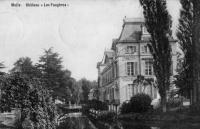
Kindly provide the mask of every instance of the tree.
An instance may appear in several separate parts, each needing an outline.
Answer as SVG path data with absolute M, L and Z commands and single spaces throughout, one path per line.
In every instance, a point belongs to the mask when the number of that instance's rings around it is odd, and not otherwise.
M 180 0 L 182 7 L 181 11 L 180 12 L 179 24 L 177 34 L 178 42 L 183 53 L 184 58 L 183 56 L 181 63 L 181 67 L 178 70 L 178 75 L 176 78 L 175 84 L 180 88 L 179 91 L 180 94 L 188 98 L 190 98 L 191 95 L 190 95 L 192 87 L 193 77 L 193 71 L 191 70 L 193 66 L 192 61 L 192 31 L 193 19 L 193 15 L 192 10 L 193 12 L 192 5 L 192 1 L 190 0 Z
M 178 72 L 178 75 L 175 82 L 176 84 L 180 89 L 179 91 L 181 95 L 183 95 L 189 98 L 193 98 L 193 101 L 199 101 L 196 99 L 200 97 L 198 97 L 199 92 L 198 94 L 199 85 L 198 76 L 200 69 L 199 65 L 200 61 L 199 56 L 200 56 L 199 49 L 200 51 L 199 38 L 199 30 L 200 24 L 199 26 L 200 20 L 199 14 L 200 12 L 200 5 L 198 1 L 194 0 L 180 0 L 182 7 L 180 14 L 179 24 L 177 34 L 178 41 L 183 54 L 183 58 L 181 63 L 181 67 Z
M 22 123 L 26 120 L 30 121 L 35 129 L 55 129 L 55 118 L 56 116 L 55 107 L 47 90 L 43 87 L 41 82 L 37 79 L 31 79 L 19 73 L 15 73 L 10 75 L 5 75 L 1 81 L 2 85 L 2 90 L 0 102 L 1 112 L 7 111 L 11 111 L 12 108 L 15 108 L 20 109 L 21 113 L 21 119 L 18 124 L 20 126 L 17 128 L 22 128 Z
M 57 52 L 53 52 L 53 48 L 49 48 L 49 49 L 44 51 L 44 55 L 41 56 L 39 60 L 39 63 L 36 65 L 38 69 L 40 69 L 42 76 L 41 77 L 45 84 L 45 87 L 49 89 L 54 99 L 58 98 L 69 102 L 72 97 L 72 91 L 70 90 L 73 90 L 74 82 L 75 80 L 71 77 L 71 73 L 69 70 L 65 69 L 63 69 L 62 63 L 62 59 Z
M 200 87 L 200 80 L 199 82 L 200 76 L 200 64 L 199 66 L 200 62 L 200 38 L 199 40 L 200 34 L 200 5 L 199 1 L 196 0 L 192 0 L 193 6 L 193 20 L 194 24 L 193 22 L 192 33 L 192 43 L 193 41 L 192 49 L 193 53 L 192 54 L 193 58 L 192 63 L 193 61 L 193 70 L 192 68 L 193 74 L 193 89 L 192 96 L 193 94 L 192 99 L 193 97 L 192 102 L 193 103 L 199 103 L 200 101 L 200 90 L 199 85 Z
M 61 66 L 62 60 L 62 59 L 59 55 L 58 53 L 54 52 L 53 53 L 53 48 L 49 48 L 48 50 L 44 50 L 44 55 L 40 57 L 39 61 L 39 65 L 38 63 L 37 66 L 42 72 L 42 77 L 45 82 L 46 86 L 49 90 L 52 90 L 58 87 L 59 87 L 59 80 L 61 75 L 61 71 L 62 65 Z
M 166 112 L 166 104 L 167 98 L 166 100 L 167 93 L 166 93 L 169 88 L 170 84 L 170 77 L 171 57 L 171 47 L 169 42 L 169 38 L 171 34 L 171 23 L 172 25 L 171 17 L 167 11 L 166 2 L 165 0 L 140 0 L 140 2 L 142 6 L 144 11 L 143 11 L 145 19 L 145 23 L 147 30 L 151 36 L 150 43 L 148 46 L 153 57 L 154 61 L 153 63 L 154 71 L 157 81 L 160 97 L 161 95 L 161 103 L 163 111 L 164 112 Z
M 88 97 L 91 87 L 90 82 L 84 78 L 84 79 L 81 80 L 81 85 L 82 89 L 83 93 L 82 91 L 83 98 L 83 102 L 87 102 L 88 101 Z
M 90 89 L 93 89 L 91 88 L 96 89 L 97 87 L 97 82 L 95 81 L 90 81 L 84 78 L 83 78 L 77 82 L 78 86 L 81 87 L 81 93 L 80 98 L 82 103 L 87 103 L 88 99 L 88 94 L 89 96 Z
M 27 57 L 23 57 L 19 58 L 14 64 L 14 67 L 11 69 L 11 73 L 18 72 L 22 74 L 31 78 L 40 78 L 41 74 L 39 70 L 39 69 L 36 68 L 33 64 L 31 60 L 31 58 Z

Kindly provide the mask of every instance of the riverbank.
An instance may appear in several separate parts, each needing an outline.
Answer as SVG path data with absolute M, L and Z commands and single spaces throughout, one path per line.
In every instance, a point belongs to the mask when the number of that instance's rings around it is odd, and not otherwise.
M 200 123 L 185 123 L 173 122 L 157 121 L 130 121 L 118 120 L 114 122 L 109 122 L 94 120 L 92 120 L 92 123 L 99 129 L 190 129 L 199 129 L 200 127 Z
M 136 113 L 122 114 L 118 116 L 119 121 L 120 120 L 127 121 L 140 121 L 159 122 L 163 122 L 178 123 L 176 122 L 181 123 L 179 122 L 183 123 L 187 122 L 192 123 L 200 123 L 200 116 L 198 115 L 191 114 L 185 113 L 170 112 L 166 112 L 166 113 L 155 114 L 149 113 Z
M 192 113 L 187 110 L 182 110 L 184 111 L 169 111 L 164 113 L 160 111 L 151 111 L 144 113 L 133 113 L 121 114 L 117 115 L 114 113 L 107 111 L 107 114 L 104 110 L 104 112 L 96 111 L 90 112 L 86 114 L 90 119 L 99 120 L 105 122 L 110 122 L 118 120 L 121 121 L 130 121 L 141 122 L 139 121 L 146 122 L 162 122 L 179 123 L 200 123 L 200 115 L 196 113 Z

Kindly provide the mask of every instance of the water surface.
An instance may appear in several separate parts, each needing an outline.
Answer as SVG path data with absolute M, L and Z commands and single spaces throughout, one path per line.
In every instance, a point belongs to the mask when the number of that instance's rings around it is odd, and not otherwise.
M 200 123 L 172 123 L 174 124 L 167 122 L 159 123 L 155 123 L 133 122 L 117 121 L 113 123 L 107 123 L 96 121 L 91 122 L 88 118 L 80 113 L 70 113 L 72 114 L 68 114 L 62 117 L 60 121 L 60 127 L 59 125 L 58 129 L 200 129 Z

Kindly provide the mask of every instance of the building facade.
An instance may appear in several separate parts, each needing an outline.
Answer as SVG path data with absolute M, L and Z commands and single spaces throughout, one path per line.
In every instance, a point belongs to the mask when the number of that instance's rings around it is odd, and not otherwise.
M 158 99 L 159 97 L 158 91 L 153 84 L 153 82 L 146 85 L 139 83 L 135 83 L 138 77 L 138 75 L 142 76 L 147 79 L 147 78 L 155 80 L 153 69 L 153 58 L 151 54 L 147 45 L 149 42 L 150 36 L 147 31 L 144 25 L 144 19 L 139 18 L 137 19 L 131 19 L 125 18 L 123 21 L 123 25 L 121 33 L 119 38 L 113 40 L 111 50 L 105 50 L 104 55 L 102 61 L 97 63 L 98 74 L 99 96 L 99 100 L 109 103 L 109 110 L 117 110 L 124 101 L 129 101 L 132 96 L 139 93 L 145 93 L 149 95 L 153 99 Z M 170 41 L 172 48 L 172 66 L 171 70 L 172 76 L 176 72 L 175 70 L 177 61 L 176 52 L 176 41 L 171 38 Z

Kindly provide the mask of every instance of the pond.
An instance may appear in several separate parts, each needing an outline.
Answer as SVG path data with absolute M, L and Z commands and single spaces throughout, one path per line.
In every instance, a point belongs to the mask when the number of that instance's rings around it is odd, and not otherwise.
M 200 123 L 178 123 L 174 124 L 166 123 L 153 123 L 131 122 L 117 121 L 114 123 L 110 124 L 97 121 L 95 121 L 91 122 L 88 118 L 80 113 L 71 113 L 73 114 L 68 114 L 62 117 L 58 129 L 200 129 Z

